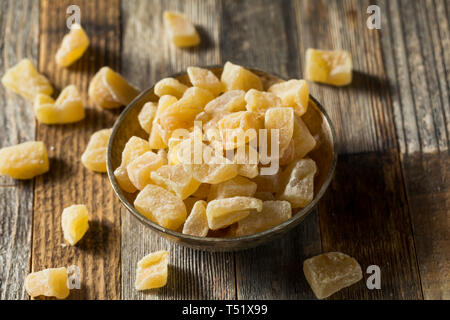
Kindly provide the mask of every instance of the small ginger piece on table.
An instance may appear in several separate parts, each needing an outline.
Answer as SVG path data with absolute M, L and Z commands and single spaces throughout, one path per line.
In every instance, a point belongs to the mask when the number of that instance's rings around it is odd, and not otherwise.
M 89 218 L 88 211 L 85 205 L 73 205 L 64 209 L 62 214 L 61 223 L 64 235 L 64 239 L 72 245 L 75 245 L 84 235 L 87 231 L 89 227 Z
M 352 56 L 348 51 L 340 50 L 318 50 L 309 48 L 306 52 L 306 79 L 311 81 L 338 86 L 344 86 L 350 84 L 352 81 Z
M 46 148 L 43 142 L 37 141 L 29 141 L 13 146 L 7 147 L 0 149 L 0 175 L 8 175 L 15 179 L 30 179 L 38 175 L 45 173 L 49 170 L 49 162 Z
M 57 52 L 55 58 L 56 62 L 59 66 L 66 67 L 72 64 L 82 56 L 87 49 L 89 45 L 89 39 L 87 35 L 83 29 L 79 24 L 72 24 L 71 28 L 69 33 L 65 35 Z
M 165 286 L 167 282 L 168 272 L 168 266 L 169 252 L 164 250 L 154 252 L 147 255 L 140 260 L 137 265 L 135 285 L 136 290 L 146 290 L 150 289 L 159 288 Z
M 112 129 L 103 129 L 96 132 L 91 136 L 87 146 L 81 158 L 82 164 L 87 168 L 93 171 L 100 172 L 107 172 L 106 163 L 106 159 L 107 147 L 108 141 L 112 131 Z
M 165 11 L 163 17 L 165 26 L 168 34 L 170 38 L 174 45 L 182 48 L 195 46 L 200 43 L 200 37 L 193 24 L 185 14 L 174 12 Z
M 49 297 L 55 297 L 59 299 L 66 299 L 70 292 L 68 285 L 68 273 L 66 267 L 61 268 L 51 268 L 36 272 L 31 273 L 26 276 L 25 283 L 25 288 L 28 294 L 32 297 L 44 296 Z

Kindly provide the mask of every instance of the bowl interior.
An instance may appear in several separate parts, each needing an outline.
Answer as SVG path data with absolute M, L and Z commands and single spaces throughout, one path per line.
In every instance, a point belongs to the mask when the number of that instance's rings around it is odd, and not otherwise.
M 314 199 L 308 206 L 297 211 L 292 218 L 273 228 L 253 235 L 233 238 L 217 238 L 211 237 L 203 238 L 181 234 L 175 231 L 166 229 L 152 222 L 143 216 L 134 208 L 133 203 L 137 193 L 131 194 L 122 191 L 116 182 L 113 172 L 121 164 L 121 153 L 127 141 L 134 135 L 148 140 L 148 134 L 139 126 L 138 115 L 144 104 L 150 101 L 158 101 L 159 97 L 154 94 L 152 87 L 139 95 L 121 114 L 115 124 L 109 141 L 107 161 L 108 175 L 114 190 L 123 204 L 135 217 L 154 230 L 174 241 L 200 249 L 213 250 L 227 250 L 242 249 L 260 244 L 290 229 L 302 221 L 306 215 L 311 211 L 323 194 L 330 183 L 336 162 L 336 155 L 334 151 L 334 131 L 328 117 L 323 109 L 315 99 L 311 97 L 307 112 L 301 117 L 317 141 L 317 147 L 307 155 L 317 163 L 318 171 L 314 183 Z M 249 69 L 262 78 L 265 90 L 276 82 L 284 81 L 280 77 L 257 70 Z M 171 76 L 190 86 L 191 86 L 187 75 L 185 73 Z M 220 77 L 223 67 L 207 67 Z

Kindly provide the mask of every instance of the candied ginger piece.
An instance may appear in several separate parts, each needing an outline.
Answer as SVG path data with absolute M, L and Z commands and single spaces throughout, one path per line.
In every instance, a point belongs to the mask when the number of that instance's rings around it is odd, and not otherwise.
M 59 66 L 66 67 L 70 65 L 80 58 L 85 52 L 89 45 L 89 39 L 87 35 L 83 29 L 79 24 L 73 24 L 69 33 L 65 35 L 57 52 L 55 58 L 56 58 L 56 62 Z
M 207 204 L 204 200 L 196 201 L 185 223 L 183 228 L 182 233 L 200 237 L 206 237 L 208 233 L 209 229 L 206 213 L 206 208 Z
M 257 187 L 256 183 L 246 178 L 240 176 L 236 176 L 236 177 L 227 181 L 217 184 L 211 186 L 210 191 L 208 197 L 208 202 L 212 200 L 227 198 L 238 196 L 245 196 L 249 197 L 253 196 L 256 191 Z
M 109 109 L 112 108 L 117 108 L 124 105 L 128 105 L 139 93 L 137 89 L 131 85 L 119 74 L 108 67 L 102 67 L 92 79 L 89 84 L 88 95 L 98 106 Z
M 55 102 L 51 97 L 39 93 L 34 100 L 34 112 L 38 121 L 47 124 L 61 124 L 77 122 L 85 118 L 85 111 L 83 102 L 80 93 L 74 85 L 70 85 L 62 90 L 62 91 Z
M 233 178 L 238 175 L 238 165 L 229 160 L 221 155 L 216 153 L 214 149 L 206 145 L 200 141 L 196 147 L 193 139 L 185 139 L 180 143 L 178 153 L 178 158 L 183 165 L 184 170 L 191 174 L 198 181 L 204 183 L 215 184 L 220 183 Z M 200 151 L 196 149 L 200 147 Z
M 152 180 L 150 176 L 151 172 L 158 169 L 164 165 L 164 161 L 162 157 L 155 153 L 151 151 L 147 151 L 141 155 L 136 158 L 127 165 L 126 170 L 128 174 L 129 179 L 136 189 L 141 190 L 148 184 L 152 183 Z
M 255 112 L 261 116 L 263 116 L 268 109 L 273 108 L 282 107 L 281 100 L 278 96 L 273 93 L 269 92 L 265 92 L 253 89 L 251 89 L 245 94 L 246 108 L 249 111 Z
M 193 178 L 192 175 L 186 172 L 181 164 L 175 165 L 165 165 L 161 167 L 155 171 L 151 172 L 151 179 L 153 183 L 160 186 L 173 193 L 179 197 L 184 200 L 195 192 L 199 187 L 201 183 Z
M 197 46 L 200 42 L 200 37 L 191 21 L 190 21 L 186 15 L 177 12 L 173 12 L 165 11 L 163 16 L 164 22 L 166 28 L 169 36 L 174 45 L 181 48 L 188 47 Z
M 302 158 L 315 148 L 316 144 L 316 140 L 314 138 L 311 134 L 308 128 L 301 118 L 301 117 L 296 116 L 294 120 L 294 127 L 293 136 L 292 140 L 294 145 L 294 159 L 300 159 Z
M 107 147 L 108 141 L 112 131 L 112 129 L 103 129 L 96 132 L 91 136 L 87 146 L 81 158 L 82 164 L 87 168 L 93 171 L 100 172 L 107 172 L 106 163 L 106 157 Z
M 153 120 L 152 126 L 149 138 L 149 144 L 152 149 L 160 149 L 167 148 L 167 143 L 163 141 L 161 135 L 166 136 L 159 124 L 159 118 L 162 112 L 174 103 L 178 101 L 176 97 L 169 95 L 163 95 L 159 100 L 157 110 Z
M 314 177 L 317 171 L 317 167 L 315 163 L 312 159 L 300 159 L 287 167 L 282 174 L 282 183 L 277 194 L 277 199 L 286 200 L 291 203 L 292 208 L 302 208 L 307 206 L 312 200 L 314 196 Z
M 235 236 L 241 236 L 248 235 L 260 232 L 271 228 L 291 218 L 292 213 L 291 204 L 287 201 L 263 201 L 263 207 L 261 212 L 252 212 L 249 216 L 237 222 L 237 227 L 235 231 Z
M 145 103 L 140 112 L 138 116 L 138 120 L 140 125 L 145 132 L 149 134 L 151 133 L 153 120 L 156 114 L 157 110 L 158 104 L 154 102 L 149 102 Z
M 137 196 L 133 204 L 140 213 L 150 220 L 165 228 L 176 230 L 185 222 L 187 215 L 185 204 L 179 197 L 159 186 L 151 184 L 148 184 Z
M 352 56 L 348 51 L 338 50 L 318 50 L 309 48 L 306 52 L 306 79 L 312 81 L 338 86 L 344 86 L 350 84 L 352 80 Z
M 268 135 L 270 136 L 272 132 L 271 130 L 278 130 L 279 146 L 279 155 L 281 156 L 286 148 L 288 147 L 293 135 L 294 125 L 294 111 L 290 108 L 279 107 L 281 108 L 272 108 L 268 110 L 265 114 L 265 119 L 264 123 L 265 127 L 268 131 Z M 267 142 L 270 143 L 271 139 Z
M 238 111 L 240 112 L 235 112 L 223 117 L 218 123 L 222 142 L 225 150 L 235 149 L 246 144 L 251 140 L 256 139 L 258 135 L 258 130 L 262 128 L 262 123 L 255 113 L 248 111 Z
M 245 111 L 245 91 L 241 90 L 233 90 L 223 93 L 223 94 L 207 103 L 203 111 L 197 115 L 195 120 L 202 121 L 203 125 L 210 121 L 214 123 L 221 119 L 224 116 L 229 114 L 233 112 L 241 111 Z
M 61 223 L 64 235 L 64 239 L 72 245 L 75 245 L 85 234 L 89 227 L 89 216 L 87 208 L 85 205 L 72 205 L 72 206 L 65 208 L 62 213 Z
M 242 67 L 243 66 L 236 65 L 230 62 L 226 62 L 221 76 L 221 80 L 225 87 L 227 91 L 234 90 L 241 90 L 248 91 L 253 88 L 254 89 L 261 91 L 263 90 L 263 86 L 260 78 L 256 75 L 250 71 Z
M 46 148 L 43 142 L 37 141 L 29 141 L 16 145 L 0 149 L 0 175 L 8 175 L 15 179 L 30 179 L 38 175 L 41 175 L 49 170 L 49 162 Z
M 213 72 L 207 69 L 196 67 L 187 67 L 187 73 L 191 82 L 193 86 L 202 88 L 207 90 L 211 92 L 214 96 L 218 96 L 224 90 L 223 85 Z
M 53 92 L 52 86 L 46 77 L 38 72 L 31 61 L 28 59 L 23 59 L 14 66 L 7 70 L 1 80 L 2 84 L 7 88 L 20 95 L 32 102 L 38 94 L 42 94 L 50 96 Z
M 292 107 L 297 115 L 302 116 L 307 111 L 309 100 L 309 93 L 308 86 L 305 80 L 297 80 L 293 79 L 291 80 L 282 82 L 274 84 L 268 89 L 268 91 L 278 96 L 281 100 L 283 107 Z
M 138 262 L 137 267 L 135 285 L 136 290 L 146 290 L 150 289 L 159 288 L 165 286 L 167 282 L 168 270 L 168 266 L 169 252 L 164 250 L 159 251 L 155 252 L 149 254 L 144 257 Z
M 51 268 L 36 272 L 31 273 L 26 276 L 25 283 L 25 288 L 27 292 L 31 297 L 44 296 L 51 297 L 55 297 L 59 299 L 65 299 L 69 295 L 70 291 L 68 285 L 68 273 L 66 267 L 60 268 Z
M 233 160 L 238 166 L 238 174 L 251 179 L 256 177 L 259 173 L 258 163 L 259 155 L 257 150 L 250 145 L 246 144 L 246 145 L 240 147 L 236 149 Z
M 164 95 L 168 95 L 176 97 L 178 99 L 180 99 L 188 88 L 189 87 L 185 85 L 178 80 L 174 78 L 165 78 L 159 81 L 155 84 L 154 91 L 157 96 L 161 97 Z
M 255 198 L 238 196 L 236 197 L 214 200 L 208 203 L 206 211 L 209 228 L 213 230 L 221 229 L 245 218 L 254 210 L 261 213 L 263 201 Z
M 120 188 L 124 191 L 128 193 L 133 193 L 137 191 L 136 187 L 134 186 L 129 177 L 128 174 L 126 167 L 125 167 L 120 166 L 115 169 L 114 174 L 116 180 Z
M 163 165 L 167 165 L 168 163 L 168 151 L 167 153 L 166 149 L 159 149 L 157 152 L 157 153 L 161 158 L 163 161 Z
M 318 299 L 323 299 L 328 297 L 342 289 L 358 282 L 362 279 L 362 272 L 361 267 L 355 259 L 341 252 L 329 252 L 305 260 L 303 264 L 303 270 L 307 281 Z

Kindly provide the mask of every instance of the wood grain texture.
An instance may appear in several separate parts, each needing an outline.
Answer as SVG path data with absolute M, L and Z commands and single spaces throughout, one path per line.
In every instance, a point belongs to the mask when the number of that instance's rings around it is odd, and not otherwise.
M 111 127 L 118 111 L 101 110 L 88 102 L 85 120 L 75 124 L 50 126 L 38 123 L 37 130 L 37 139 L 45 141 L 49 148 L 50 172 L 36 179 L 34 208 L 32 260 L 32 271 L 53 267 L 76 265 L 80 268 L 82 286 L 80 290 L 73 290 L 68 298 L 77 299 L 120 299 L 120 208 L 106 175 L 92 172 L 82 166 L 80 158 L 92 133 L 100 129 Z M 119 1 L 51 1 L 43 0 L 40 4 L 40 55 L 39 66 L 58 90 L 70 84 L 76 85 L 86 102 L 88 84 L 91 77 L 101 66 L 108 65 L 114 69 L 120 69 L 120 8 Z M 62 38 L 69 31 L 66 27 L 66 8 L 71 4 L 77 4 L 81 10 L 81 23 L 91 40 L 90 47 L 81 59 L 68 68 L 64 69 L 56 66 L 54 56 Z M 90 227 L 86 235 L 76 246 L 64 245 L 61 223 L 61 214 L 64 208 L 73 204 L 85 204 L 90 212 Z
M 287 78 L 301 78 L 300 67 L 301 62 L 298 58 L 298 44 L 296 36 L 296 23 L 292 1 L 249 1 L 222 1 L 222 33 L 221 49 L 224 62 L 229 60 L 235 63 L 255 67 L 262 70 L 275 73 Z M 316 212 L 314 212 L 296 228 L 278 240 L 261 247 L 236 253 L 236 273 L 237 299 L 309 299 L 314 297 L 301 273 L 302 261 L 308 257 L 319 254 L 321 250 L 319 226 Z
M 328 192 L 318 206 L 320 221 L 323 252 L 339 251 L 352 255 L 365 268 L 373 264 L 380 266 L 382 273 L 382 290 L 369 291 L 363 281 L 332 296 L 331 299 L 417 299 L 422 297 L 410 219 L 396 138 L 395 126 L 386 67 L 383 62 L 381 37 L 384 31 L 370 30 L 366 27 L 368 1 L 345 0 L 341 1 L 322 1 L 296 1 L 296 8 L 301 58 L 304 62 L 304 53 L 307 47 L 327 49 L 346 49 L 352 53 L 354 68 L 354 78 L 351 86 L 339 88 L 310 83 L 311 93 L 322 102 L 329 113 L 336 128 L 339 157 L 336 175 Z
M 28 299 L 24 289 L 23 281 L 29 269 L 28 265 L 31 251 L 31 241 L 33 198 L 33 192 L 34 180 L 19 182 L 1 175 L 0 183 L 0 300 L 15 299 Z M 0 2 L 0 46 L 1 50 L 0 65 L 0 74 L 3 75 L 7 69 L 26 57 L 32 60 L 36 65 L 38 54 L 39 2 L 9 0 Z M 29 102 L 14 93 L 7 91 L 5 87 L 0 86 L 0 103 L 2 110 L 0 114 L 0 148 L 31 140 L 35 138 L 35 129 L 32 110 Z
M 143 89 L 152 85 L 158 80 L 176 72 L 184 71 L 189 65 L 211 65 L 220 63 L 219 40 L 220 14 L 220 3 L 212 0 L 182 1 L 173 1 L 154 0 L 150 1 L 122 1 L 123 40 L 122 61 L 122 75 Z M 122 285 L 123 299 L 235 299 L 234 259 L 232 253 L 215 253 L 201 252 L 174 244 L 154 234 L 133 217 L 126 209 L 122 209 Z M 164 288 L 140 292 L 134 289 L 135 274 L 137 262 L 146 254 L 161 249 L 170 250 L 170 263 L 168 283 Z M 180 11 L 186 13 L 194 23 L 202 38 L 202 43 L 198 48 L 186 49 L 178 49 L 171 44 L 167 38 L 163 26 L 162 15 L 164 10 Z

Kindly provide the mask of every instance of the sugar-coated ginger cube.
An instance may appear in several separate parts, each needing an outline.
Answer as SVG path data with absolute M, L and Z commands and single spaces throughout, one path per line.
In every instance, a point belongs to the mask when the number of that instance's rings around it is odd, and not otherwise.
M 61 124 L 77 122 L 85 118 L 85 113 L 84 105 L 80 93 L 74 85 L 70 85 L 62 90 L 62 91 L 55 102 L 50 96 L 39 94 L 37 95 L 34 101 L 34 112 L 38 121 L 47 124 Z
M 218 184 L 211 185 L 210 191 L 208 197 L 208 202 L 213 200 L 220 199 L 229 198 L 239 196 L 243 196 L 252 197 L 256 191 L 257 187 L 256 183 L 244 177 L 236 176 L 234 178 Z
M 168 163 L 168 153 L 166 149 L 159 149 L 158 151 L 157 149 L 157 154 L 160 156 L 163 161 L 163 165 L 167 165 Z
M 106 166 L 107 148 L 108 141 L 112 131 L 112 129 L 103 129 L 96 132 L 91 136 L 87 146 L 81 158 L 82 164 L 87 168 L 93 171 L 100 172 L 106 172 L 107 170 Z
M 69 295 L 70 291 L 68 285 L 68 273 L 66 267 L 60 268 L 52 268 L 28 274 L 25 280 L 25 288 L 28 294 L 32 297 L 44 296 L 51 297 L 55 297 L 59 299 L 65 299 Z
M 199 187 L 201 183 L 192 177 L 192 175 L 186 172 L 181 164 L 174 165 L 166 165 L 161 167 L 155 171 L 151 172 L 151 179 L 153 183 L 162 187 L 171 192 L 179 197 L 183 200 L 193 194 Z
M 206 201 L 200 200 L 196 201 L 185 223 L 183 228 L 182 233 L 185 234 L 201 237 L 206 237 L 208 233 L 209 229 L 206 213 L 206 208 L 207 204 Z
M 249 111 L 255 112 L 261 116 L 263 116 L 268 109 L 272 108 L 281 107 L 281 99 L 273 93 L 261 91 L 253 89 L 251 89 L 245 94 L 246 108 Z
M 236 149 L 233 160 L 238 166 L 238 174 L 251 179 L 256 177 L 259 173 L 258 163 L 259 161 L 259 155 L 257 150 L 250 145 L 246 144 Z
M 66 67 L 70 65 L 80 58 L 85 52 L 89 45 L 89 39 L 87 35 L 83 29 L 79 24 L 73 24 L 69 33 L 64 36 L 60 46 L 55 56 L 56 62 L 59 66 Z
M 220 131 L 221 139 L 225 150 L 235 149 L 244 145 L 250 141 L 258 137 L 258 130 L 262 128 L 262 121 L 259 119 L 257 114 L 250 111 L 238 111 L 225 116 L 220 120 L 218 122 L 218 127 Z
M 224 91 L 223 84 L 211 70 L 205 69 L 197 67 L 187 67 L 187 71 L 190 81 L 193 86 L 202 88 L 207 90 L 211 92 L 214 96 L 218 96 L 222 92 Z
M 170 38 L 174 45 L 181 48 L 188 47 L 197 46 L 200 42 L 200 37 L 195 28 L 195 27 L 186 15 L 177 12 L 173 12 L 165 11 L 163 17 L 165 26 L 168 34 Z
M 261 212 L 253 212 L 245 218 L 239 221 L 238 221 L 236 230 L 235 231 L 235 236 L 241 236 L 248 235 L 260 232 L 271 228 L 291 218 L 292 213 L 291 204 L 287 201 L 263 201 L 263 207 Z
M 308 128 L 301 118 L 302 117 L 296 116 L 294 120 L 294 128 L 292 141 L 294 146 L 294 159 L 300 159 L 307 155 L 311 151 L 315 148 L 316 144 L 316 140 L 314 138 L 311 134 Z
M 318 299 L 323 299 L 328 297 L 342 289 L 356 283 L 362 279 L 362 271 L 358 262 L 353 258 L 341 252 L 329 252 L 305 260 L 303 264 L 303 270 L 307 281 Z
M 150 134 L 152 129 L 152 124 L 157 111 L 158 104 L 154 102 L 148 102 L 146 103 L 145 103 L 140 112 L 138 116 L 138 120 L 140 125 L 144 131 Z
M 137 189 L 131 181 L 128 175 L 127 168 L 122 166 L 118 166 L 114 171 L 114 175 L 117 182 L 120 188 L 124 191 L 128 193 L 133 193 L 137 191 Z
M 317 171 L 317 167 L 315 163 L 312 159 L 300 159 L 287 167 L 282 174 L 279 192 L 277 194 L 277 199 L 286 200 L 291 203 L 292 208 L 302 208 L 307 206 L 312 200 L 314 196 L 314 177 Z
M 263 90 L 263 86 L 260 78 L 256 75 L 250 71 L 242 67 L 243 66 L 236 65 L 230 62 L 226 62 L 221 76 L 221 80 L 225 87 L 227 91 L 234 90 L 241 90 L 248 91 L 253 88 L 254 89 L 261 91 Z
M 168 95 L 178 98 L 176 99 L 180 99 L 188 88 L 189 87 L 182 83 L 178 80 L 174 78 L 165 78 L 159 81 L 155 84 L 154 91 L 157 96 L 161 97 L 164 95 Z
M 150 174 L 164 165 L 164 161 L 161 156 L 151 151 L 147 151 L 139 156 L 133 160 L 127 165 L 126 170 L 128 174 L 129 179 L 136 189 L 141 190 L 148 184 L 152 183 L 152 178 L 151 180 Z
M 350 84 L 352 80 L 352 56 L 348 51 L 338 50 L 318 50 L 309 48 L 306 52 L 306 79 L 312 81 L 338 86 L 344 86 Z
M 87 208 L 85 205 L 72 205 L 72 206 L 65 208 L 62 213 L 61 223 L 64 236 L 64 239 L 72 245 L 75 245 L 84 235 L 87 231 L 89 227 L 89 216 Z
M 197 115 L 195 120 L 201 121 L 205 125 L 208 121 L 216 122 L 224 116 L 229 114 L 232 112 L 245 111 L 245 91 L 241 90 L 232 90 L 226 92 L 214 99 L 207 103 L 203 111 Z
M 164 250 L 159 251 L 155 252 L 149 254 L 144 257 L 138 262 L 137 267 L 135 285 L 136 290 L 145 290 L 163 287 L 167 284 L 168 268 L 169 252 Z
M 151 184 L 148 184 L 137 196 L 134 202 L 134 205 L 141 214 L 150 220 L 165 228 L 176 230 L 185 222 L 187 215 L 185 204 L 179 197 L 159 186 Z
M 152 126 L 149 138 L 149 144 L 152 149 L 160 149 L 167 148 L 167 143 L 163 140 L 161 136 L 168 136 L 162 129 L 159 123 L 159 118 L 162 112 L 174 103 L 178 101 L 177 97 L 170 95 L 164 95 L 159 98 L 157 110 L 155 116 L 153 120 Z
M 268 135 L 270 138 L 270 140 L 266 142 L 271 145 L 271 148 L 275 147 L 271 144 L 272 138 L 273 130 L 278 130 L 279 152 L 279 156 L 281 156 L 291 141 L 293 135 L 294 125 L 294 111 L 290 108 L 281 107 L 279 108 L 272 108 L 268 110 L 265 114 L 264 126 L 268 131 Z
M 129 84 L 122 76 L 108 67 L 102 67 L 92 79 L 89 85 L 88 94 L 91 100 L 96 104 L 101 107 L 109 109 L 112 108 L 117 108 L 124 105 L 128 105 L 139 93 L 138 89 Z
M 271 86 L 268 91 L 278 96 L 281 100 L 283 107 L 292 107 L 297 115 L 302 116 L 307 111 L 309 100 L 309 91 L 308 86 L 305 80 L 297 80 L 293 79 L 291 80 L 278 83 Z
M 236 197 L 214 200 L 208 203 L 206 211 L 209 228 L 213 230 L 224 228 L 232 224 L 245 218 L 254 210 L 261 213 L 263 201 L 255 198 L 238 196 Z
M 38 94 L 42 94 L 50 96 L 53 92 L 52 86 L 46 77 L 38 72 L 31 61 L 28 59 L 24 59 L 6 71 L 1 80 L 2 84 L 7 88 L 20 95 L 32 102 Z
M 7 147 L 0 149 L 0 175 L 8 175 L 15 179 L 30 179 L 38 175 L 41 175 L 49 170 L 49 162 L 46 148 L 43 142 L 37 141 L 29 141 L 13 146 Z

